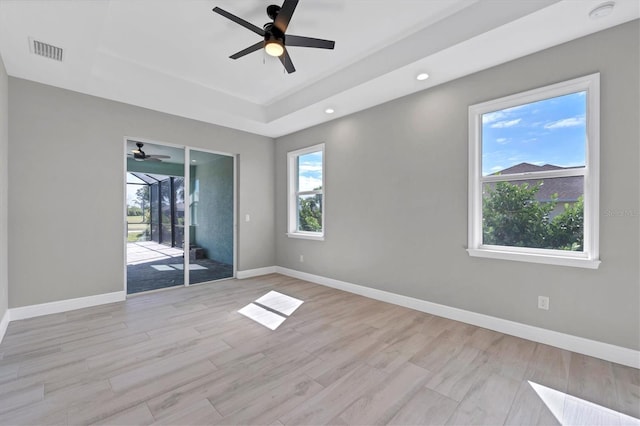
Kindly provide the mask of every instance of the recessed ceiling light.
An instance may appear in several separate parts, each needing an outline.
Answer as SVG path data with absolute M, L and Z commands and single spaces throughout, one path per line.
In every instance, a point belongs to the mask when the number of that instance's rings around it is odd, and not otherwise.
M 597 19 L 605 17 L 611 14 L 615 6 L 615 2 L 611 1 L 609 2 L 603 3 L 594 8 L 589 14 L 590 19 Z
M 325 113 L 328 114 L 333 114 L 335 112 L 333 108 L 327 108 L 326 110 L 325 108 Z
M 426 73 L 421 73 L 416 76 L 416 80 L 423 81 L 429 78 L 429 75 Z
M 193 163 L 196 163 L 196 160 L 194 159 L 190 161 Z

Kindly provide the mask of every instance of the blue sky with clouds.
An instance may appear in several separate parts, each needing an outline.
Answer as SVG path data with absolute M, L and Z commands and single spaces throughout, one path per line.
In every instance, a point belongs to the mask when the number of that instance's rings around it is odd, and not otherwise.
M 298 156 L 298 191 L 310 191 L 322 186 L 322 151 L 306 154 Z
M 538 165 L 551 164 L 564 167 L 585 165 L 586 153 L 586 92 L 579 92 L 493 112 L 483 114 L 482 139 L 482 167 L 484 176 L 524 162 Z

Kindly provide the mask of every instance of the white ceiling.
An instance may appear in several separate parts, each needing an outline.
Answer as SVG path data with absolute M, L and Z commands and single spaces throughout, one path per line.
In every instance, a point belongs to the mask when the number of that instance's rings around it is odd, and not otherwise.
M 260 40 L 259 36 L 211 11 L 216 5 L 260 27 L 269 20 L 265 12 L 268 0 L 0 0 L 0 51 L 9 75 L 97 96 L 272 137 L 283 135 L 484 69 L 640 17 L 640 0 L 617 0 L 612 15 L 599 19 L 589 19 L 588 12 L 606 0 L 301 0 L 286 33 L 335 40 L 336 50 L 289 48 L 297 72 L 286 75 L 279 61 L 258 51 L 234 62 L 228 56 Z M 64 48 L 62 64 L 30 53 L 29 37 Z M 428 72 L 431 77 L 421 83 L 414 78 L 420 72 Z M 328 106 L 337 110 L 332 116 L 323 112 Z

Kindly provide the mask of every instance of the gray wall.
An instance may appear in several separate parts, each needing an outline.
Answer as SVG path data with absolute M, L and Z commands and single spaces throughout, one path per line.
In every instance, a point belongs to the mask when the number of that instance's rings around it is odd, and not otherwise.
M 531 325 L 640 350 L 639 224 L 640 220 L 639 151 L 639 25 L 637 21 L 564 44 L 359 113 L 341 118 L 276 140 L 276 257 L 277 265 Z M 468 105 L 596 72 L 601 72 L 601 268 L 593 270 L 468 257 L 467 251 Z M 322 242 L 286 238 L 286 151 L 326 142 L 326 240 Z M 550 296 L 550 311 L 537 310 L 537 295 Z M 615 217 L 605 213 L 614 210 L 632 211 L 631 216 Z M 299 254 L 304 254 L 304 263 L 299 262 Z
M 1 56 L 0 58 L 0 321 L 8 309 L 8 78 Z
M 9 233 L 9 307 L 16 307 L 124 290 L 124 216 L 125 136 L 175 144 L 186 144 L 198 148 L 236 154 L 239 159 L 239 214 L 251 214 L 252 222 L 240 224 L 238 270 L 244 270 L 274 265 L 274 143 L 272 139 L 111 101 L 10 77 L 9 82 L 9 150 L 11 158 L 9 166 L 9 222 L 11 226 Z
M 195 172 L 191 177 L 199 180 L 198 224 L 195 228 L 193 243 L 207 250 L 207 258 L 233 265 L 233 157 L 217 156 L 214 161 L 205 164 L 194 166 Z

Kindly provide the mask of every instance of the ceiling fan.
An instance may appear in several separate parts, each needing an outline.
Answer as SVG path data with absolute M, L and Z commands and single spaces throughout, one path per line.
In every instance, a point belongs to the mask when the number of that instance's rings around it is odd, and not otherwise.
M 148 161 L 161 162 L 161 159 L 167 159 L 171 157 L 167 155 L 150 155 L 145 153 L 141 148 L 145 145 L 141 142 L 136 142 L 137 149 L 132 151 L 133 154 L 128 155 L 136 161 Z
M 288 73 L 295 73 L 295 68 L 287 50 L 287 46 L 306 47 L 328 49 L 334 49 L 335 41 L 285 34 L 290 21 L 298 3 L 298 0 L 284 0 L 283 6 L 273 5 L 267 6 L 267 14 L 273 21 L 267 23 L 261 28 L 246 21 L 218 7 L 214 7 L 213 11 L 225 17 L 263 37 L 264 39 L 230 56 L 230 58 L 235 60 L 248 54 L 263 48 L 268 55 L 278 57 Z

